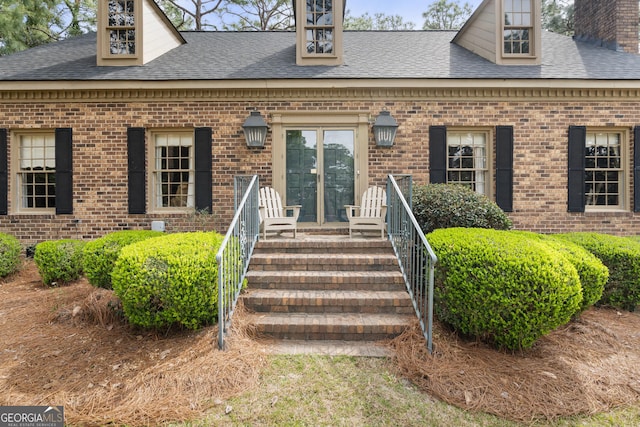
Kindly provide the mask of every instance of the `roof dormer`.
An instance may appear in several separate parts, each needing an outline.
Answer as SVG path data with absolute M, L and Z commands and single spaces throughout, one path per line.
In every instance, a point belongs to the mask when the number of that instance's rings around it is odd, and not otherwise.
M 340 65 L 343 61 L 343 23 L 345 7 L 345 0 L 294 0 L 294 9 L 296 25 L 296 64 L 301 65 Z
M 494 63 L 502 65 L 539 65 L 541 61 L 541 2 L 536 0 L 484 0 L 479 6 L 463 27 L 456 35 L 453 42 L 477 54 Z
M 124 66 L 143 65 L 174 48 L 186 42 L 163 12 L 153 0 L 98 0 L 97 62 L 98 66 Z

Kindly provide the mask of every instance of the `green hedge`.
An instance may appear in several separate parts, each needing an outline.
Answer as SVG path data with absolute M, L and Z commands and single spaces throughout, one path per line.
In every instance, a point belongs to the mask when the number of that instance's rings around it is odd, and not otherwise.
M 634 312 L 640 302 L 640 243 L 628 238 L 596 233 L 586 233 L 567 233 L 556 236 L 570 241 L 582 246 L 601 260 L 609 268 L 609 279 L 605 287 L 600 304 L 607 305 Z
M 414 185 L 412 200 L 412 210 L 420 226 L 425 234 L 437 229 L 461 227 L 474 228 L 485 228 L 507 230 L 512 227 L 512 222 L 502 210 L 490 199 L 473 191 L 468 187 L 461 185 L 445 184 Z
M 132 244 L 123 248 L 112 272 L 113 289 L 122 302 L 124 313 L 130 323 L 147 328 L 164 328 L 174 325 L 180 325 L 192 329 L 196 329 L 201 326 L 214 323 L 217 319 L 217 305 L 218 299 L 216 254 L 224 237 L 216 232 L 176 233 Z
M 20 264 L 20 260 L 21 246 L 19 240 L 13 236 L 4 233 L 0 233 L 0 277 L 4 277 L 16 271 Z
M 62 240 L 47 241 L 37 244 L 34 255 L 34 261 L 44 284 L 47 285 L 61 285 L 77 279 L 82 275 L 82 250 L 85 243 L 83 241 L 71 239 L 66 239 Z
M 559 252 L 570 262 L 574 265 L 580 278 L 582 290 L 583 298 L 580 311 L 583 311 L 597 303 L 602 297 L 603 291 L 609 277 L 609 272 L 607 267 L 595 256 L 583 247 L 565 239 L 550 235 L 545 235 L 528 232 L 518 231 L 512 233 L 517 233 L 531 239 L 538 239 Z
M 460 332 L 493 343 L 499 347 L 515 350 L 531 347 L 537 339 L 561 325 L 567 323 L 580 307 L 582 296 L 579 277 L 575 267 L 555 249 L 538 239 L 533 239 L 506 231 L 470 228 L 439 229 L 426 236 L 438 257 L 436 268 L 435 309 L 440 320 L 450 325 Z
M 122 248 L 130 244 L 147 239 L 164 235 L 162 232 L 149 230 L 124 230 L 111 233 L 87 243 L 83 250 L 83 265 L 84 273 L 90 283 L 95 286 L 108 289 L 112 289 L 111 273 Z

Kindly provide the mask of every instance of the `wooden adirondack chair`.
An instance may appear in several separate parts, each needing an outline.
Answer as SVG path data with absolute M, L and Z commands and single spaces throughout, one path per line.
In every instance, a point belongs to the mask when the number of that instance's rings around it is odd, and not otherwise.
M 353 231 L 375 231 L 380 230 L 382 239 L 384 237 L 386 225 L 385 222 L 387 206 L 386 203 L 386 193 L 384 189 L 376 186 L 367 189 L 367 191 L 363 194 L 360 206 L 350 205 L 345 206 L 349 223 L 349 234 L 351 238 Z
M 297 226 L 297 222 L 300 211 L 300 205 L 292 206 L 283 206 L 281 200 L 280 196 L 276 190 L 270 187 L 264 187 L 259 190 L 259 209 L 261 225 L 263 229 L 263 234 L 265 241 L 267 236 L 267 232 L 272 232 L 293 231 L 293 237 L 296 238 Z M 286 215 L 291 212 L 291 216 Z

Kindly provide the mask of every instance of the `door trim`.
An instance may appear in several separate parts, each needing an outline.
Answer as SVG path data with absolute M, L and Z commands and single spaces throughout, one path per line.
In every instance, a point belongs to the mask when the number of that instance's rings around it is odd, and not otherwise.
M 354 193 L 357 204 L 361 195 L 367 187 L 369 179 L 368 172 L 369 113 L 349 111 L 339 113 L 322 111 L 306 112 L 276 112 L 271 114 L 272 140 L 272 186 L 282 195 L 286 195 L 286 128 L 297 127 L 313 128 L 320 127 L 352 128 L 356 129 L 355 140 L 355 155 L 354 164 L 355 172 Z M 284 204 L 288 202 L 283 199 Z

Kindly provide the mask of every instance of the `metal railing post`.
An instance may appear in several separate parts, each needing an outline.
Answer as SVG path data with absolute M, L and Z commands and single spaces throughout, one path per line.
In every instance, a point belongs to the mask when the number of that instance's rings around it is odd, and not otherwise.
M 406 196 L 411 197 L 412 191 L 412 182 L 410 176 L 402 176 L 402 188 L 393 176 L 389 174 L 387 183 L 388 207 L 388 234 L 399 262 L 408 292 L 412 300 L 414 308 L 426 340 L 429 353 L 433 351 L 432 337 L 433 333 L 433 317 L 435 266 L 437 258 L 412 212 L 410 203 L 406 200 Z
M 259 236 L 259 202 L 258 198 L 259 184 L 258 176 L 254 175 L 247 185 L 248 178 L 240 176 L 234 179 L 234 192 L 236 212 L 223 241 L 216 256 L 218 268 L 218 347 L 224 350 L 224 336 L 230 322 L 245 279 L 252 253 Z M 240 194 L 242 198 L 238 201 Z

